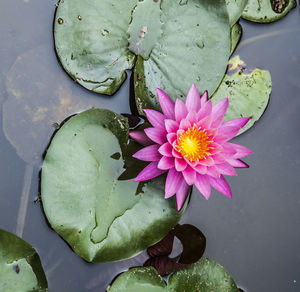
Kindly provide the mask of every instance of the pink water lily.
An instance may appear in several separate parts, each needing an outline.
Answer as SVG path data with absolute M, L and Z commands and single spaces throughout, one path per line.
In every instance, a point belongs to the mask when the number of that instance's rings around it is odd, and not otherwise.
M 249 166 L 239 159 L 253 153 L 244 146 L 228 142 L 248 123 L 249 118 L 239 118 L 224 122 L 223 121 L 229 102 L 228 96 L 213 106 L 212 101 L 208 99 L 206 91 L 201 97 L 194 83 L 187 96 L 185 104 L 180 98 L 174 102 L 162 89 L 156 89 L 162 113 L 149 109 L 144 110 L 148 120 L 153 127 L 148 128 L 143 131 L 131 131 L 130 136 L 145 147 L 132 156 L 138 159 L 151 162 L 147 167 L 143 169 L 135 179 L 135 181 L 146 181 L 162 174 L 168 172 L 165 185 L 165 198 L 169 198 L 176 194 L 177 210 L 181 209 L 188 195 L 189 187 L 194 185 L 207 200 L 211 195 L 211 186 L 228 197 L 233 197 L 229 185 L 223 175 L 237 176 L 235 168 L 245 168 Z

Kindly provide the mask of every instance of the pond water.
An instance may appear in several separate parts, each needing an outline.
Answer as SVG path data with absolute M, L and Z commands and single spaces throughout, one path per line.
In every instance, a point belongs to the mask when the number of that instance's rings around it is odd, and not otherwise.
M 189 206 L 181 222 L 196 225 L 207 236 L 206 256 L 214 259 L 226 267 L 240 287 L 247 291 L 300 291 L 300 178 L 300 114 L 300 15 L 298 6 L 285 18 L 273 24 L 256 24 L 241 20 L 244 32 L 242 40 L 236 52 L 250 66 L 271 70 L 273 88 L 269 106 L 258 124 L 235 140 L 253 150 L 255 154 L 245 159 L 251 169 L 238 171 L 238 177 L 229 178 L 234 198 L 230 200 L 215 191 L 208 202 L 195 189 Z M 68 246 L 47 224 L 39 202 L 35 202 L 39 191 L 39 174 L 43 153 L 57 125 L 68 116 L 92 107 L 107 108 L 119 113 L 129 113 L 129 77 L 113 98 L 91 93 L 72 81 L 62 69 L 57 61 L 53 45 L 52 26 L 56 0 L 0 0 L 0 101 L 2 112 L 0 131 L 0 228 L 18 234 L 37 249 L 47 276 L 50 291 L 63 292 L 103 291 L 116 275 L 130 267 L 142 265 L 147 257 L 144 253 L 132 259 L 116 263 L 90 264 L 85 262 L 71 250 Z

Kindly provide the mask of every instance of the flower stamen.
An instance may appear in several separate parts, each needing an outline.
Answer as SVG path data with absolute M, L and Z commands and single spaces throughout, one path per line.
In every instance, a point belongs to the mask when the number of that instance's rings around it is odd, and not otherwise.
M 202 129 L 195 124 L 194 123 L 193 127 L 188 128 L 184 133 L 180 134 L 177 140 L 176 150 L 184 157 L 188 160 L 192 162 L 201 160 L 206 158 L 212 154 L 208 151 L 214 148 L 209 145 L 213 142 L 211 139 L 212 134 L 207 133 L 206 129 Z

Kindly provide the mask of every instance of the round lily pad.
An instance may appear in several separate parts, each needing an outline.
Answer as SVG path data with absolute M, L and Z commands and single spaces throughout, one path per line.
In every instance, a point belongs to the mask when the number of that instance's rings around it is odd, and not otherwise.
M 54 32 L 56 50 L 60 61 L 64 68 L 70 75 L 75 80 L 83 86 L 90 90 L 100 93 L 111 95 L 115 92 L 126 78 L 125 70 L 132 68 L 135 58 L 134 54 L 128 50 L 128 40 L 127 29 L 131 19 L 131 13 L 138 0 L 88 0 L 65 0 L 59 2 L 55 17 Z
M 296 7 L 296 0 L 248 0 L 248 3 L 243 12 L 242 16 L 243 18 L 254 22 L 265 23 L 273 22 L 278 20 L 287 15 L 290 10 Z
M 248 1 L 249 0 L 225 0 L 227 6 L 229 17 L 231 27 L 232 26 L 236 23 L 241 16 L 246 5 Z
M 110 111 L 101 109 L 92 109 L 79 114 L 69 119 L 55 135 L 47 151 L 42 169 L 41 188 L 43 206 L 47 217 L 52 227 L 68 242 L 75 252 L 86 260 L 94 262 L 116 261 L 132 257 L 160 240 L 175 226 L 181 217 L 182 212 L 177 212 L 175 199 L 164 200 L 164 175 L 145 183 L 137 183 L 133 179 L 125 180 L 119 180 L 120 175 L 124 172 L 124 159 L 127 155 L 128 127 L 127 119 Z M 138 167 L 138 162 L 134 167 Z
M 156 93 L 156 88 L 160 88 L 169 94 L 173 99 L 180 98 L 184 100 L 190 86 L 191 82 L 195 82 L 201 93 L 207 90 L 211 94 L 213 93 L 221 81 L 226 68 L 230 52 L 230 25 L 225 1 L 213 0 L 195 1 L 197 0 L 178 0 L 176 1 L 162 1 L 160 7 L 161 34 L 147 59 L 142 55 L 138 56 L 134 74 L 134 86 L 137 108 L 140 114 L 144 114 L 142 109 L 149 108 L 160 110 Z M 152 24 L 140 19 L 140 26 L 148 26 Z
M 133 268 L 125 272 L 116 278 L 112 285 L 107 288 L 108 292 L 174 292 L 193 292 L 197 291 L 206 292 L 210 292 L 214 291 L 219 292 L 237 292 L 239 291 L 234 281 L 227 271 L 218 263 L 208 258 L 203 258 L 197 262 L 187 267 L 170 275 L 168 279 L 168 286 L 157 273 L 155 269 L 151 267 L 143 268 Z
M 242 117 L 252 117 L 243 129 L 238 133 L 240 134 L 249 129 L 262 115 L 267 107 L 272 87 L 271 76 L 268 70 L 256 69 L 250 70 L 242 60 L 237 56 L 228 61 L 228 70 L 220 86 L 212 97 L 212 101 L 214 104 L 228 96 L 229 98 L 229 106 L 224 119 L 225 121 Z
M 38 254 L 32 246 L 20 238 L 13 234 L 0 229 L 0 292 L 10 292 L 14 291 L 23 292 L 33 291 L 40 292 L 46 292 L 48 287 L 46 278 Z

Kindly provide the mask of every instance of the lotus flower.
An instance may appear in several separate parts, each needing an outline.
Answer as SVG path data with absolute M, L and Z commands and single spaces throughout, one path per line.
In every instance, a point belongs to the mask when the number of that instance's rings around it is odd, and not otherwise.
M 194 185 L 207 200 L 211 195 L 211 186 L 228 197 L 233 197 L 229 185 L 223 175 L 237 176 L 235 168 L 248 168 L 247 164 L 239 159 L 253 152 L 243 146 L 229 142 L 246 124 L 250 118 L 239 118 L 224 122 L 223 121 L 229 102 L 228 96 L 213 106 L 211 100 L 208 100 L 207 91 L 200 97 L 197 87 L 193 84 L 187 96 L 185 104 L 180 98 L 174 102 L 162 89 L 156 89 L 162 113 L 151 109 L 144 110 L 148 120 L 153 127 L 147 128 L 143 131 L 131 131 L 130 136 L 145 147 L 132 156 L 138 159 L 152 162 L 143 169 L 135 179 L 135 181 L 146 181 L 162 174 L 168 172 L 165 185 L 165 198 L 169 198 L 176 194 L 177 210 L 181 209 L 188 195 L 189 187 Z

